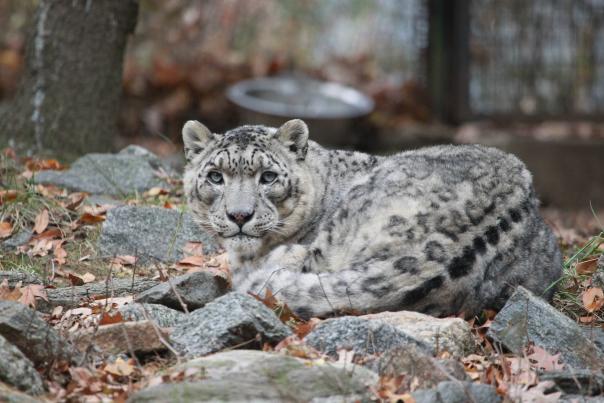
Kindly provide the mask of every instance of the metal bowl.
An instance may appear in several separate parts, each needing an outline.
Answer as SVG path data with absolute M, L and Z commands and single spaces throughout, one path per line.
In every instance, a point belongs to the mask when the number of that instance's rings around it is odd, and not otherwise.
M 359 119 L 367 115 L 373 110 L 374 104 L 371 99 L 353 88 L 331 82 L 324 82 L 301 78 L 262 78 L 242 81 L 230 87 L 227 93 L 229 100 L 239 108 L 240 124 L 261 124 L 278 127 L 287 120 L 295 118 L 302 118 L 309 126 L 311 138 L 325 145 L 332 146 L 353 146 L 358 143 L 359 133 L 355 131 Z

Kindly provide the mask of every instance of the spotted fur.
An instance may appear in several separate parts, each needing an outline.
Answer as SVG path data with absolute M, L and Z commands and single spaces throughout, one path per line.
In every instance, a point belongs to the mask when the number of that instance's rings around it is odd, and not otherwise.
M 553 235 L 540 216 L 530 174 L 518 158 L 495 149 L 479 146 L 440 146 L 404 152 L 388 157 L 378 157 L 350 151 L 328 150 L 309 140 L 307 127 L 301 120 L 292 120 L 277 129 L 260 126 L 243 126 L 222 134 L 214 134 L 198 122 L 189 121 L 183 129 L 187 165 L 184 180 L 188 202 L 199 224 L 215 235 L 229 253 L 236 290 L 263 294 L 269 288 L 302 316 L 322 316 L 349 311 L 417 310 L 435 315 L 475 314 L 486 308 L 500 308 L 518 284 L 550 299 L 561 270 L 561 255 Z M 262 175 L 268 171 L 276 173 L 274 181 L 265 183 L 273 174 Z M 222 179 L 222 183 L 213 183 L 209 176 Z

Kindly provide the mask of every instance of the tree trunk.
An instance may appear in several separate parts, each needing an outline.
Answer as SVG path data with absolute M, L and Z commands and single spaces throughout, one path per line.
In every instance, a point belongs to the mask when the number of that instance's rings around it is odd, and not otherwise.
M 123 55 L 128 35 L 133 31 L 136 24 L 138 9 L 138 0 L 40 0 L 36 16 L 28 41 L 26 52 L 26 66 L 19 92 L 13 102 L 0 117 L 0 146 L 10 145 L 20 150 L 39 153 L 72 156 L 93 151 L 104 151 L 111 148 L 117 131 L 117 121 L 121 92 Z

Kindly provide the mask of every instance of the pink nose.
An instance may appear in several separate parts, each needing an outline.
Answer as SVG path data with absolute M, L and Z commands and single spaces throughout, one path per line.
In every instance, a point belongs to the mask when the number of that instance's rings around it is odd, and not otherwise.
M 239 226 L 241 227 L 242 226 L 251 219 L 254 213 L 253 211 L 251 212 L 239 211 L 237 212 L 231 213 L 227 213 L 228 218 Z

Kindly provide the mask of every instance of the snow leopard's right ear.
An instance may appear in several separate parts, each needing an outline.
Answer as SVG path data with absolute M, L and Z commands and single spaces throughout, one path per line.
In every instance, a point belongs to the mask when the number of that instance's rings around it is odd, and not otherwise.
M 199 122 L 197 121 L 191 120 L 186 122 L 182 130 L 182 134 L 183 138 L 185 155 L 187 163 L 191 162 L 194 157 L 200 154 L 207 145 L 215 139 L 215 137 L 208 128 Z
M 309 130 L 305 122 L 299 119 L 294 119 L 288 121 L 278 128 L 274 136 L 283 143 L 291 152 L 295 154 L 298 160 L 304 160 L 306 156 L 308 145 Z

